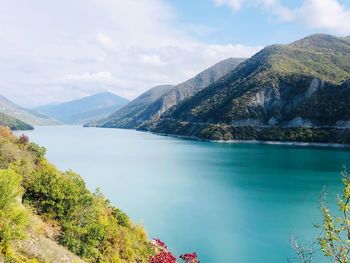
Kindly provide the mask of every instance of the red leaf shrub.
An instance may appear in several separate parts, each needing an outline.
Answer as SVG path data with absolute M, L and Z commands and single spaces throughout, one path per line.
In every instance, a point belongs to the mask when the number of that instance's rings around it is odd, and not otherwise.
M 153 239 L 158 246 L 163 248 L 166 249 L 167 249 L 167 245 L 166 247 L 165 243 L 158 239 Z
M 153 257 L 151 256 L 149 259 L 149 263 L 176 263 L 176 259 L 171 253 L 164 250 L 162 250 L 162 251 Z
M 158 254 L 149 258 L 149 263 L 176 263 L 176 258 L 170 253 L 172 252 L 167 251 L 167 247 L 164 242 L 158 239 L 154 239 L 149 243 L 153 246 L 157 248 Z M 197 259 L 197 255 L 194 251 L 194 253 L 188 253 L 180 256 L 181 259 L 187 263 L 199 263 L 199 260 Z
M 181 259 L 185 261 L 185 263 L 199 263 L 198 258 L 197 260 L 197 255 L 194 251 L 194 253 L 190 254 L 192 253 L 188 253 L 180 256 Z
M 29 141 L 29 137 L 23 134 L 19 137 L 18 141 L 20 144 L 27 145 Z

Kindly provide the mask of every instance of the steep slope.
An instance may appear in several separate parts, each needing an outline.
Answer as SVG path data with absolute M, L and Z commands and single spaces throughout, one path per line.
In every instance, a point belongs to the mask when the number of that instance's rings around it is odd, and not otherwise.
M 112 205 L 97 188 L 94 194 L 88 190 L 82 177 L 70 170 L 65 172 L 60 171 L 45 159 L 45 148 L 12 135 L 6 128 L 0 126 L 0 262 L 63 262 L 107 262 L 144 263 L 149 262 L 149 258 L 156 252 L 150 244 L 146 233 L 141 226 L 133 224 L 128 216 L 119 209 Z
M 59 104 L 42 106 L 36 109 L 39 110 L 66 124 L 81 124 L 106 117 L 129 102 L 129 100 L 121 97 L 110 92 L 102 92 L 94 95 L 71 101 Z
M 35 129 L 31 126 L 23 122 L 8 115 L 3 113 L 0 113 L 0 126 L 7 126 L 12 130 L 32 130 Z
M 206 126 L 210 124 L 220 124 L 238 126 L 291 126 L 346 125 L 349 118 L 347 110 L 350 106 L 347 78 L 350 78 L 350 40 L 346 38 L 339 38 L 329 35 L 317 34 L 286 45 L 275 45 L 267 47 L 240 65 L 232 72 L 193 96 L 179 103 L 163 114 L 161 122 L 156 122 L 144 124 L 140 128 L 161 132 L 171 122 L 174 126 L 174 121 L 198 124 Z M 330 100 L 328 97 L 337 93 L 340 88 L 343 95 Z M 327 118 L 319 112 L 324 112 L 327 108 Z
M 0 112 L 4 113 L 12 117 L 34 126 L 39 125 L 56 125 L 60 124 L 60 122 L 54 119 L 39 111 L 35 110 L 26 109 L 19 106 L 15 104 L 6 98 L 0 95 Z
M 195 94 L 199 91 L 206 87 L 237 67 L 237 66 L 246 59 L 240 58 L 230 58 L 220 62 L 198 74 L 198 75 L 191 79 L 172 88 L 153 102 L 145 107 L 145 104 L 143 110 L 137 112 L 137 115 L 128 115 L 129 121 L 126 121 L 122 118 L 116 121 L 111 115 L 111 119 L 107 119 L 100 127 L 131 128 L 135 128 L 143 122 L 159 118 L 161 114 L 179 102 Z
M 161 85 L 150 89 L 120 109 L 116 111 L 106 119 L 99 120 L 88 124 L 85 126 L 101 126 L 107 123 L 112 127 L 116 127 L 131 128 L 135 126 L 134 120 L 143 110 L 160 97 L 174 87 L 170 85 Z

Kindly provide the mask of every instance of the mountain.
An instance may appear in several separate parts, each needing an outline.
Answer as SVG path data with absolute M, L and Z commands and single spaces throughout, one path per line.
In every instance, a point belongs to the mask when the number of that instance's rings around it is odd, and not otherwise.
M 146 108 L 160 97 L 169 91 L 169 90 L 175 86 L 169 85 L 161 85 L 150 89 L 120 109 L 116 111 L 111 115 L 108 118 L 87 124 L 86 126 L 99 126 L 107 124 L 115 127 L 132 128 L 138 123 L 134 121 L 144 110 Z
M 147 96 L 147 92 L 136 99 L 133 103 L 140 106 L 135 111 L 124 108 L 116 112 L 101 123 L 96 124 L 101 127 L 126 128 L 135 128 L 143 122 L 158 118 L 163 113 L 177 103 L 195 94 L 210 84 L 214 82 L 238 66 L 238 65 L 246 59 L 240 58 L 230 58 L 220 62 L 198 74 L 198 75 L 191 79 L 174 87 L 167 86 L 167 91 L 163 94 L 157 93 L 160 97 L 152 96 L 152 99 L 146 100 L 145 103 L 138 103 L 138 100 L 144 96 Z M 164 88 L 160 88 L 164 92 Z M 154 92 L 151 89 L 150 92 Z
M 23 122 L 8 115 L 3 113 L 0 113 L 0 126 L 7 126 L 12 130 L 32 130 L 35 129 L 31 126 Z
M 35 110 L 26 109 L 19 106 L 15 104 L 6 98 L 0 95 L 0 112 L 4 113 L 23 122 L 28 123 L 28 124 L 33 126 L 40 125 L 56 125 L 61 124 L 61 123 L 54 119 L 39 111 Z
M 159 121 L 141 124 L 140 129 L 213 139 L 241 139 L 247 135 L 237 136 L 237 128 L 239 135 L 243 129 L 245 134 L 254 130 L 233 127 L 256 127 L 250 139 L 260 139 L 259 134 L 263 128 L 270 128 L 270 133 L 274 131 L 273 127 L 284 127 L 285 130 L 278 129 L 276 136 L 269 139 L 276 140 L 296 140 L 280 134 L 287 131 L 289 127 L 301 127 L 298 132 L 311 132 L 307 128 L 317 128 L 328 129 L 346 128 L 350 126 L 350 88 L 348 79 L 350 78 L 350 39 L 321 34 L 315 34 L 287 45 L 275 45 L 267 47 L 249 59 L 242 63 L 233 71 L 191 97 L 179 103 L 164 113 Z M 225 136 L 221 135 L 223 128 Z M 315 129 L 311 130 L 315 136 Z
M 94 95 L 71 101 L 59 104 L 53 105 L 47 105 L 36 108 L 43 112 L 64 123 L 69 124 L 82 124 L 91 121 L 104 118 L 108 116 L 129 102 L 129 100 L 121 97 L 110 92 L 102 92 Z

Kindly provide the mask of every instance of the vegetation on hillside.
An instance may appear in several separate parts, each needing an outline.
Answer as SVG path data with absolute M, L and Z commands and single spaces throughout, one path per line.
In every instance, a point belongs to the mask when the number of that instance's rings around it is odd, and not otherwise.
M 350 41 L 327 35 L 313 35 L 288 45 L 276 45 L 267 47 L 240 65 L 223 79 L 221 79 L 193 96 L 172 108 L 161 117 L 165 119 L 172 119 L 195 122 L 224 123 L 228 124 L 234 121 L 251 119 L 258 120 L 265 125 L 274 116 L 279 123 L 285 121 L 286 113 L 309 97 L 312 93 L 322 88 L 322 83 L 311 92 L 310 85 L 315 78 L 327 83 L 340 84 L 346 79 L 350 77 Z
M 314 93 L 311 97 L 303 102 L 290 112 L 290 119 L 296 116 L 312 121 L 315 125 L 320 126 L 335 126 L 337 121 L 346 121 L 350 120 L 350 81 L 348 80 L 339 85 L 330 84 L 326 84 L 324 88 L 318 92 Z
M 21 121 L 33 126 L 40 125 L 56 125 L 61 123 L 59 122 L 45 114 L 39 111 L 27 109 L 21 107 L 15 104 L 6 98 L 0 95 L 0 104 L 1 112 L 6 114 Z
M 163 113 L 159 119 L 154 119 L 140 123 L 137 129 L 162 133 L 218 140 L 262 140 L 285 141 L 349 143 L 350 107 L 350 43 L 349 39 L 319 34 L 311 36 L 288 45 L 274 45 L 266 48 L 241 64 L 229 74 L 190 97 L 184 100 Z
M 17 200 L 22 197 L 22 189 L 21 185 L 22 179 L 11 167 L 9 168 L 0 170 L 0 254 L 4 254 L 7 255 L 11 253 L 10 245 L 12 241 L 20 239 L 25 237 L 25 229 L 29 224 L 29 218 L 28 211 L 23 209 Z
M 76 263 L 84 261 L 94 263 L 110 262 L 119 263 L 169 263 L 176 262 L 176 258 L 167 250 L 163 242 L 157 239 L 150 242 L 142 226 L 134 224 L 126 214 L 112 204 L 104 197 L 99 188 L 93 193 L 88 190 L 82 177 L 70 170 L 65 172 L 59 170 L 45 159 L 46 149 L 32 142 L 24 135 L 18 137 L 14 136 L 9 128 L 0 126 L 0 261 L 4 256 L 7 262 L 16 263 L 29 262 L 27 263 L 52 262 L 41 255 L 47 255 L 46 251 L 42 251 L 39 258 L 35 257 L 29 250 L 35 245 L 53 242 L 54 246 L 40 247 L 35 249 L 55 251 L 51 258 L 60 253 L 64 253 L 63 257 L 71 252 Z M 187 263 L 199 263 L 196 253 L 182 255 L 181 259 Z M 44 239 L 39 244 L 36 240 L 32 240 L 25 246 L 20 244 L 31 238 L 39 239 L 43 235 L 52 240 Z M 68 249 L 64 252 L 63 248 L 58 246 L 57 243 Z M 74 254 L 80 257 L 74 258 Z
M 28 124 L 25 123 L 4 113 L 0 113 L 0 126 L 8 127 L 12 130 L 33 130 L 34 128 Z
M 158 133 L 163 134 L 177 135 L 181 136 L 201 139 L 206 140 L 226 140 L 265 141 L 294 142 L 328 143 L 350 144 L 350 129 L 337 128 L 333 127 L 277 127 L 272 127 L 237 126 L 222 124 L 198 124 L 189 122 L 164 120 L 163 121 L 154 123 L 148 121 L 147 126 L 141 126 L 140 130 L 147 130 Z
M 98 190 L 94 193 L 90 192 L 86 187 L 82 178 L 72 171 L 62 172 L 46 161 L 45 156 L 45 149 L 33 143 L 28 143 L 28 139 L 15 137 L 8 128 L 0 127 L 0 134 L 0 255 L 6 256 L 10 262 L 27 262 L 16 253 L 14 242 L 25 237 L 25 229 L 34 214 L 39 215 L 43 221 L 53 229 L 55 234 L 51 238 L 88 262 L 148 262 L 149 258 L 154 252 L 153 247 L 149 244 L 146 233 L 141 226 L 133 224 L 127 215 L 117 208 L 111 205 Z
M 298 260 L 303 263 L 312 263 L 314 259 L 315 253 L 317 251 L 316 244 L 318 244 L 321 253 L 333 263 L 350 263 L 350 175 L 345 169 L 342 173 L 343 177 L 342 181 L 344 186 L 342 195 L 337 196 L 339 210 L 336 217 L 332 215 L 330 210 L 326 203 L 326 193 L 323 194 L 321 201 L 322 224 L 314 226 L 321 231 L 318 236 L 309 245 L 305 246 L 300 245 L 296 239 L 292 236 L 291 240 L 291 244 L 297 255 Z
M 106 119 L 96 123 L 97 127 L 120 128 L 135 128 L 143 122 L 153 120 L 159 118 L 163 113 L 174 105 L 183 100 L 190 97 L 230 72 L 246 59 L 241 58 L 230 58 L 216 64 L 200 73 L 196 76 L 176 86 L 161 86 L 162 94 L 160 94 L 158 88 L 156 94 L 160 96 L 152 96 L 151 98 L 147 95 L 154 94 L 154 90 L 152 89 L 143 94 L 123 108 L 116 112 Z M 165 87 L 167 89 L 163 92 Z

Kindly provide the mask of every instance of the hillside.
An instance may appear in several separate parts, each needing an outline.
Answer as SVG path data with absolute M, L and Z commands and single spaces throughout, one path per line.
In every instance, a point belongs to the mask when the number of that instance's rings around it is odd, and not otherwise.
M 350 102 L 349 91 L 350 65 L 350 40 L 346 38 L 340 38 L 328 35 L 318 34 L 303 39 L 287 45 L 275 45 L 267 47 L 240 65 L 232 72 L 191 97 L 179 103 L 163 114 L 160 121 L 142 124 L 139 128 L 159 132 L 166 130 L 170 133 L 169 126 L 176 130 L 175 123 L 199 124 L 202 128 L 214 125 L 263 127 L 268 126 L 275 127 L 279 126 L 284 127 L 297 126 L 308 127 L 326 126 L 337 127 L 348 127 L 350 118 L 349 113 Z M 198 136 L 198 132 L 187 132 L 188 136 Z
M 143 104 L 135 113 L 131 112 L 128 114 L 124 115 L 117 112 L 96 126 L 102 127 L 123 128 L 135 128 L 143 122 L 159 118 L 161 114 L 173 106 L 187 98 L 192 96 L 204 88 L 217 80 L 238 66 L 238 65 L 246 59 L 240 58 L 230 58 L 216 64 L 200 73 L 193 78 L 170 89 L 164 94 L 151 103 Z
M 150 89 L 136 98 L 120 109 L 116 111 L 106 119 L 102 119 L 95 122 L 88 123 L 86 126 L 101 126 L 107 123 L 111 126 L 116 127 L 131 128 L 135 127 L 136 123 L 134 121 L 144 110 L 146 108 L 164 94 L 174 87 L 170 85 L 161 85 Z
M 92 262 L 141 262 L 148 262 L 150 256 L 156 252 L 149 242 L 146 234 L 141 226 L 133 224 L 128 216 L 109 202 L 97 188 L 94 194 L 86 188 L 85 183 L 79 175 L 69 170 L 65 172 L 60 171 L 46 160 L 44 156 L 46 149 L 28 141 L 25 136 L 18 138 L 14 136 L 8 128 L 0 127 L 0 262 Z
M 62 122 L 68 124 L 83 124 L 88 122 L 100 119 L 105 118 L 120 108 L 127 104 L 129 100 L 109 92 L 104 92 L 89 96 L 75 100 L 59 104 L 53 105 L 47 105 L 39 107 L 37 109 Z
M 32 126 L 41 125 L 56 125 L 61 124 L 60 122 L 39 111 L 35 110 L 26 109 L 19 106 L 15 104 L 6 98 L 0 95 L 0 112 L 4 113 L 23 122 L 27 123 Z
M 32 130 L 35 129 L 31 126 L 23 122 L 8 115 L 3 113 L 0 113 L 0 126 L 5 126 L 9 127 L 12 130 Z

